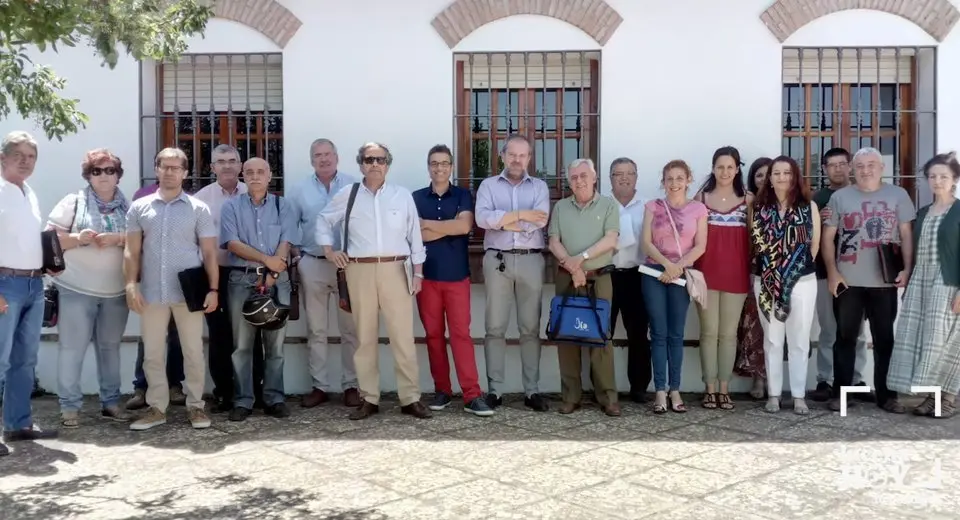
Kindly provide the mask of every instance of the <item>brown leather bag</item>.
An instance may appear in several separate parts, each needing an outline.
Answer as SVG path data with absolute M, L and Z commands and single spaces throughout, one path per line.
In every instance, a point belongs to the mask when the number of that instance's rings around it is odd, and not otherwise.
M 352 310 L 345 270 L 337 268 L 337 284 L 339 300 L 339 307 L 346 312 L 350 313 Z M 344 218 L 343 251 L 347 253 L 350 215 L 352 211 L 359 188 L 359 183 L 354 183 L 351 190 Z

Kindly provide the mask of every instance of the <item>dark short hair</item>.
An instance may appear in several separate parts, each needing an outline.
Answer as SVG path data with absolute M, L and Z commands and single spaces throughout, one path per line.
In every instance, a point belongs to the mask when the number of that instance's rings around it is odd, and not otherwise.
M 756 184 L 756 173 L 762 168 L 767 167 L 769 168 L 772 164 L 772 159 L 768 157 L 760 157 L 751 164 L 746 182 L 749 191 L 755 196 L 758 194 L 759 188 Z
M 828 163 L 831 158 L 839 156 L 843 156 L 849 163 L 851 160 L 851 155 L 847 149 L 840 147 L 831 148 L 831 149 L 824 153 L 821 159 L 821 166 L 825 167 Z
M 960 162 L 957 161 L 956 152 L 949 152 L 936 155 L 924 164 L 923 168 L 924 176 L 929 178 L 930 170 L 934 167 L 940 165 L 946 166 L 950 171 L 954 180 L 960 180 Z
M 449 157 L 452 163 L 453 158 L 453 154 L 449 147 L 443 144 L 437 144 L 432 147 L 428 152 L 427 160 L 429 161 L 430 156 L 437 153 L 441 153 L 445 154 Z
M 85 155 L 81 165 L 81 175 L 83 179 L 89 181 L 92 169 L 99 163 L 107 159 L 112 162 L 117 171 L 116 176 L 119 181 L 123 174 L 122 162 L 120 158 L 105 148 L 98 148 L 88 151 Z
M 533 146 L 530 140 L 526 137 L 520 134 L 512 134 L 507 137 L 502 146 L 501 153 L 505 153 L 507 146 L 512 142 L 517 141 L 521 141 L 527 144 L 530 151 L 533 151 Z
M 178 159 L 181 161 L 181 165 L 184 170 L 189 170 L 189 160 L 185 152 L 179 148 L 170 147 L 162 149 L 156 156 L 155 161 L 155 168 L 159 168 L 163 159 Z

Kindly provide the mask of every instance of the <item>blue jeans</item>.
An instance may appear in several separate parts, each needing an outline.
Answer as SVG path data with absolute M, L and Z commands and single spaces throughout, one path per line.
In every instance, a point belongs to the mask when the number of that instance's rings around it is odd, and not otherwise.
M 234 406 L 249 409 L 253 409 L 254 397 L 253 368 L 253 350 L 256 336 L 261 334 L 264 356 L 263 401 L 267 407 L 285 401 L 283 373 L 284 367 L 283 347 L 285 339 L 286 327 L 276 330 L 264 330 L 256 328 L 245 321 L 242 314 L 243 305 L 254 289 L 257 279 L 257 274 L 234 270 L 230 272 L 228 294 L 229 299 L 228 304 L 236 347 L 232 355 L 235 387 L 234 394 Z M 277 300 L 284 305 L 289 305 L 291 287 L 287 273 L 281 273 L 275 285 Z
M 18 276 L 0 275 L 0 293 L 7 302 L 8 308 L 6 312 L 0 315 L 0 383 L 3 387 L 3 429 L 7 432 L 32 427 L 31 397 L 34 387 L 35 369 L 37 362 L 44 311 L 43 286 L 42 278 L 33 278 Z
M 166 370 L 168 383 L 172 386 L 177 385 L 181 385 L 185 378 L 183 363 L 183 356 L 178 333 L 174 319 L 171 317 L 168 328 L 167 340 L 167 351 Z M 143 368 L 144 350 L 144 345 L 142 339 L 138 341 L 138 347 L 135 371 L 135 378 L 133 385 L 136 390 L 146 390 L 148 385 L 146 379 Z
M 647 276 L 642 283 L 642 294 L 650 320 L 651 353 L 655 391 L 680 391 L 683 360 L 683 345 L 685 326 L 690 299 L 686 288 L 672 283 L 664 284 L 655 278 Z M 651 265 L 655 269 L 661 270 L 661 266 Z
M 60 346 L 58 354 L 58 389 L 61 412 L 77 412 L 81 410 L 83 397 L 80 384 L 83 363 L 88 346 L 93 340 L 96 356 L 101 408 L 117 405 L 120 398 L 120 346 L 129 315 L 129 310 L 124 296 L 105 298 L 83 294 L 60 287 L 59 292 L 60 305 L 58 330 L 63 331 L 59 335 Z

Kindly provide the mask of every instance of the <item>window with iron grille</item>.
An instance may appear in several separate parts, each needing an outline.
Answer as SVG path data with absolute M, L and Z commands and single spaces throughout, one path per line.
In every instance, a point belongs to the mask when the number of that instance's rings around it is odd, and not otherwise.
M 599 80 L 600 52 L 569 51 L 562 52 L 488 53 L 459 53 L 454 55 L 456 95 L 455 103 L 456 169 L 459 184 L 475 191 L 486 177 L 500 174 L 503 168 L 499 153 L 507 137 L 515 133 L 523 135 L 535 145 L 528 170 L 530 175 L 545 179 L 550 189 L 553 202 L 567 195 L 568 189 L 565 178 L 565 167 L 576 158 L 589 157 L 599 166 Z M 475 227 L 472 237 L 475 242 L 482 241 L 482 230 Z
M 822 154 L 834 147 L 844 147 L 852 154 L 862 147 L 875 147 L 884 157 L 885 169 L 884 180 L 904 187 L 917 203 L 930 194 L 925 184 L 915 182 L 923 163 L 936 152 L 935 48 L 929 47 L 870 48 L 785 48 L 783 52 L 783 76 L 782 99 L 783 121 L 782 154 L 795 158 L 814 190 L 828 183 L 820 165 Z
M 141 68 L 144 76 L 151 76 L 157 86 L 154 96 L 155 108 L 151 111 L 147 101 L 142 104 L 144 111 L 141 131 L 145 133 L 144 143 L 155 141 L 157 150 L 166 147 L 178 147 L 184 150 L 190 161 L 190 174 L 184 188 L 193 192 L 214 181 L 210 163 L 212 151 L 218 144 L 230 144 L 237 148 L 243 161 L 253 157 L 264 158 L 272 170 L 271 192 L 283 193 L 283 115 L 282 54 L 189 54 L 174 62 L 155 64 L 152 71 Z M 154 182 L 152 158 L 144 151 L 143 184 Z

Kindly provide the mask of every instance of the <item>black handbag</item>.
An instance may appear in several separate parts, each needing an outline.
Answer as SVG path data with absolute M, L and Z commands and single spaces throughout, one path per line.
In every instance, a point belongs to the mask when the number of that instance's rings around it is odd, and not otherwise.
M 43 249 L 43 268 L 54 273 L 61 273 L 66 267 L 63 249 L 55 230 L 49 230 L 41 233 L 41 241 Z M 59 289 L 51 283 L 44 288 L 44 313 L 42 326 L 48 328 L 54 327 L 58 324 L 59 312 Z M 76 215 L 80 194 L 75 201 L 74 214 L 68 233 L 72 229 L 76 221 Z
M 59 290 L 55 285 L 51 284 L 44 288 L 43 296 L 44 300 L 44 313 L 42 326 L 46 328 L 54 327 L 58 324 L 59 310 Z
M 896 279 L 900 272 L 904 270 L 904 262 L 902 252 L 899 244 L 893 243 L 882 243 L 877 247 L 882 277 L 885 283 L 892 284 L 896 284 Z
M 209 279 L 206 273 L 205 267 L 201 265 L 197 267 L 186 269 L 178 273 L 178 278 L 187 308 L 191 312 L 198 312 L 205 310 L 204 303 L 207 295 L 210 291 Z
M 348 313 L 352 312 L 352 310 L 345 270 L 337 268 L 337 274 L 338 304 L 341 309 Z M 343 251 L 347 253 L 349 224 L 350 217 L 360 185 L 359 183 L 355 183 L 352 187 L 348 201 L 344 219 Z

